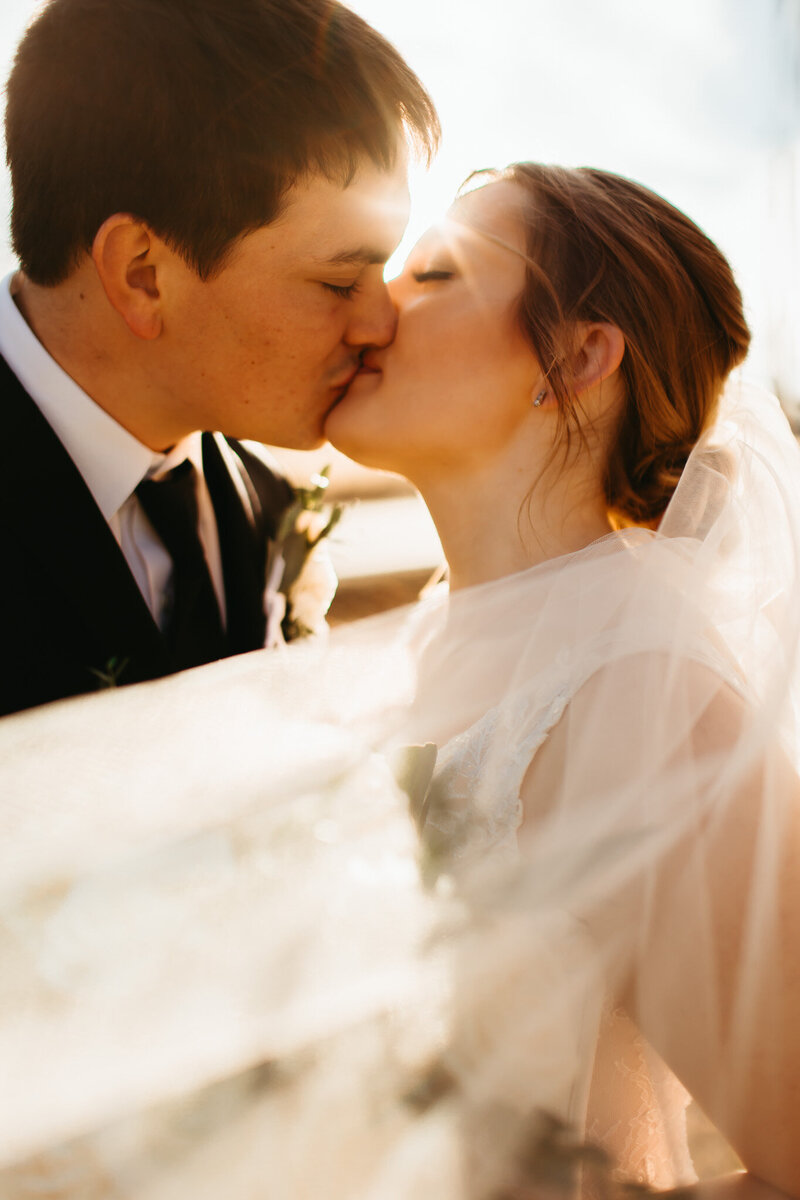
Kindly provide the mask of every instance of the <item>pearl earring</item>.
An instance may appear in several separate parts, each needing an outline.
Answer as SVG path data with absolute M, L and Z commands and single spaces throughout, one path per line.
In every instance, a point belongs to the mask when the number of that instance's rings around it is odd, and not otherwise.
M 534 398 L 533 402 L 533 406 L 537 408 L 541 406 L 543 402 L 547 395 L 547 391 L 543 390 Z

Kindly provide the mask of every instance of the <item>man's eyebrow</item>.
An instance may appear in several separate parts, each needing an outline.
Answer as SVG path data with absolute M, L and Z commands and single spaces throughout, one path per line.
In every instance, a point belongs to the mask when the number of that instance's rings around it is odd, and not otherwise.
M 320 264 L 328 266 L 345 265 L 383 265 L 391 255 L 376 248 L 364 246 L 342 251 L 319 260 Z

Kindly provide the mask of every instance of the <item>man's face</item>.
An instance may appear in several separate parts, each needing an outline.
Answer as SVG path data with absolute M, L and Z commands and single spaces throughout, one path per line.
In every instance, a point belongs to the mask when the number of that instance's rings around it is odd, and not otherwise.
M 383 267 L 400 240 L 409 215 L 405 160 L 388 172 L 365 162 L 345 189 L 317 174 L 292 189 L 279 219 L 241 238 L 221 272 L 205 283 L 180 260 L 171 265 L 165 299 L 162 345 L 177 417 L 193 429 L 216 429 L 230 436 L 305 449 L 321 443 L 325 418 L 351 381 L 364 348 L 389 344 L 395 333 L 395 312 L 383 279 Z

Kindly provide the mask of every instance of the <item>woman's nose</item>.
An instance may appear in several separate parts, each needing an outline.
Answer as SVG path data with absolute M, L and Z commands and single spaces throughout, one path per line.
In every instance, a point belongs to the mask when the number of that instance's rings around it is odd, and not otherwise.
M 405 293 L 405 287 L 404 276 L 402 273 L 387 282 L 387 290 L 392 303 L 397 311 L 401 306 L 403 302 Z

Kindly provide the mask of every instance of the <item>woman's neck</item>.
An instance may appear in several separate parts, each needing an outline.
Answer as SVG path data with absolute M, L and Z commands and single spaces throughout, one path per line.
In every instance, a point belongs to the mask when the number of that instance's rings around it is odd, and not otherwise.
M 602 497 L 588 491 L 585 480 L 553 472 L 533 487 L 529 470 L 520 475 L 494 470 L 464 472 L 461 477 L 441 476 L 417 482 L 437 528 L 450 570 L 450 586 L 453 590 L 495 580 L 580 549 L 613 530 Z

